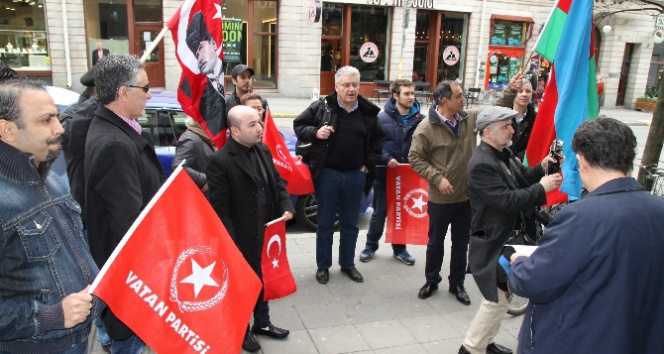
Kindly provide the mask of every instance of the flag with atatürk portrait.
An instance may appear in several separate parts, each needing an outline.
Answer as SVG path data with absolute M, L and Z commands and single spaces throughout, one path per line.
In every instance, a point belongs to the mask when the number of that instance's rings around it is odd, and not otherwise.
M 210 204 L 191 178 L 180 166 L 171 175 L 133 224 L 102 269 L 89 290 L 104 301 L 118 318 L 143 340 L 149 347 L 159 353 L 239 353 L 249 320 L 262 286 L 260 281 L 238 249 Z
M 185 0 L 168 23 L 168 27 L 171 31 L 176 50 L 176 56 L 182 69 L 182 74 L 178 89 L 177 97 L 184 112 L 195 120 L 203 127 L 218 148 L 225 144 L 227 136 L 225 101 L 224 73 L 223 66 L 222 8 L 219 0 Z
M 426 245 L 428 241 L 428 231 L 429 217 L 427 213 L 428 203 L 428 183 L 411 169 L 408 164 L 402 164 L 395 168 L 387 168 L 386 190 L 387 194 L 387 213 L 386 242 L 396 244 Z
M 285 222 L 283 219 L 277 222 L 269 223 L 265 227 L 264 244 L 261 259 L 261 266 L 264 289 L 264 301 L 281 298 L 290 295 L 296 291 L 297 287 L 290 268 L 287 255 Z

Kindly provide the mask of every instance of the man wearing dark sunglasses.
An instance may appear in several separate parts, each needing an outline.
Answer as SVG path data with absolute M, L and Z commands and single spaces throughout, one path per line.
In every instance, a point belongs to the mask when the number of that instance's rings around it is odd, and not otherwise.
M 98 64 L 95 80 L 99 105 L 90 125 L 86 141 L 84 167 L 87 178 L 85 182 L 86 212 L 90 251 L 99 268 L 103 266 L 128 230 L 163 182 L 163 172 L 148 134 L 143 132 L 137 121 L 145 112 L 146 101 L 151 98 L 148 77 L 143 64 L 137 59 L 128 55 L 111 54 Z M 112 341 L 112 352 L 136 354 L 143 352 L 144 343 L 107 308 L 102 314 L 106 329 Z

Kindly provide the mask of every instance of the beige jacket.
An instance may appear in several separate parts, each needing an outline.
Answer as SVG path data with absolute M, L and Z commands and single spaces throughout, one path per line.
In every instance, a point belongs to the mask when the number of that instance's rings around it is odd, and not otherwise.
M 429 183 L 428 190 L 428 200 L 435 203 L 444 204 L 463 202 L 469 200 L 467 185 L 467 169 L 468 163 L 477 144 L 477 135 L 474 131 L 478 115 L 482 109 L 467 110 L 459 113 L 461 118 L 458 122 L 459 136 L 458 140 L 449 126 L 441 120 L 435 111 L 436 106 L 432 104 L 427 118 L 420 123 L 413 134 L 411 146 L 408 157 L 411 168 Z M 496 101 L 495 105 L 512 108 L 516 90 L 509 88 L 504 91 L 500 98 Z M 451 195 L 443 195 L 437 187 L 443 177 L 449 180 L 455 192 Z

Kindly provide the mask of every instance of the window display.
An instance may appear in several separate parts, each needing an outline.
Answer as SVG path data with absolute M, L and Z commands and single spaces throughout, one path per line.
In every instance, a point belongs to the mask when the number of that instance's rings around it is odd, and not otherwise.
M 33 1 L 29 3 L 6 0 L 0 0 L 0 62 L 16 70 L 25 71 L 36 71 L 51 70 L 50 58 L 48 52 L 48 41 L 47 37 L 43 1 Z

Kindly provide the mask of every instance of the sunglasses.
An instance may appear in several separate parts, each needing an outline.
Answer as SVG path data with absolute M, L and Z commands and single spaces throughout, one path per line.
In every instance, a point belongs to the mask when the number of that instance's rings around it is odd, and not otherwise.
M 150 84 L 149 83 L 145 86 L 127 85 L 127 87 L 132 88 L 138 88 L 142 89 L 144 93 L 148 93 L 148 92 L 150 88 Z

